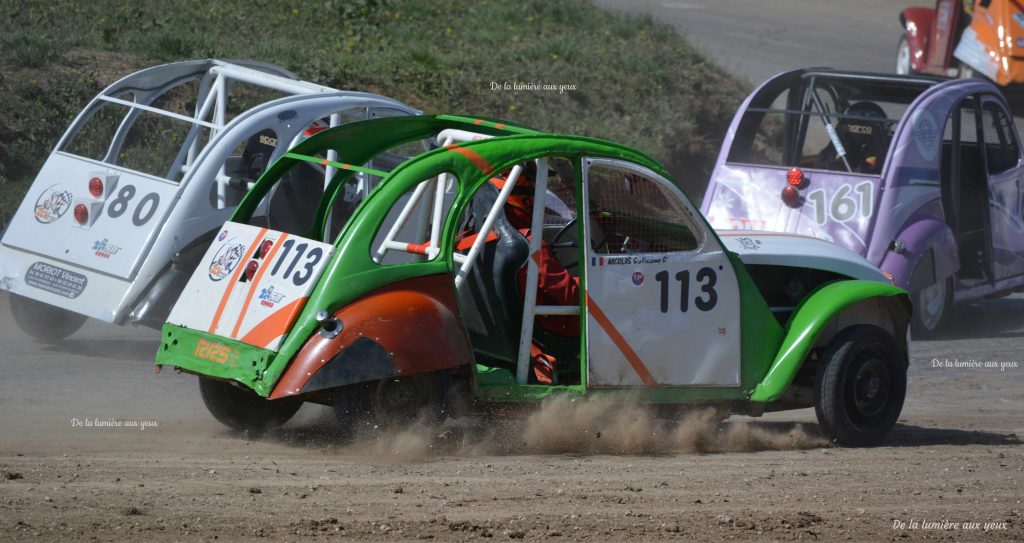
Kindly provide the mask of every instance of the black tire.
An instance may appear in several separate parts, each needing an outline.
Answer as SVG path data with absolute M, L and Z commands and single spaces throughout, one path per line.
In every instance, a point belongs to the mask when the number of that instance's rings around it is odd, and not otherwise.
M 895 424 L 900 414 L 906 394 L 907 361 L 896 339 L 883 329 L 868 325 L 857 325 L 846 329 L 834 338 L 820 360 L 815 383 L 815 411 L 823 433 L 840 444 L 846 446 L 867 446 L 879 443 Z
M 15 294 L 10 292 L 10 308 L 13 318 L 20 329 L 40 342 L 51 344 L 60 342 L 79 329 L 88 320 L 86 316 Z
M 357 432 L 361 429 L 385 429 L 405 426 L 417 421 L 437 424 L 443 419 L 445 410 L 443 381 L 441 373 L 431 372 L 346 386 L 335 390 L 333 404 L 340 430 L 347 433 Z
M 210 413 L 220 422 L 231 429 L 256 436 L 283 425 L 297 412 L 303 402 L 295 397 L 275 400 L 268 400 L 249 390 L 225 381 L 199 377 L 199 388 L 204 403 Z
M 907 35 L 905 32 L 901 37 L 898 43 L 896 55 L 895 72 L 896 74 L 907 75 L 918 73 L 913 70 L 911 62 L 911 54 Z

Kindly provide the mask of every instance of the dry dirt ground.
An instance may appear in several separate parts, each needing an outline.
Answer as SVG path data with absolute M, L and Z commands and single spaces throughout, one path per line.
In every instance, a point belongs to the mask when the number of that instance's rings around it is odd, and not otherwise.
M 257 440 L 228 432 L 204 412 L 193 378 L 168 372 L 155 376 L 150 368 L 156 333 L 91 323 L 61 346 L 47 347 L 30 341 L 12 324 L 4 295 L 0 307 L 0 541 L 159 541 L 310 540 L 615 540 L 961 540 L 1024 540 L 1024 422 L 1024 366 L 1019 346 L 1024 325 L 1024 298 L 1013 298 L 967 308 L 950 338 L 915 343 L 908 401 L 899 425 L 884 446 L 867 449 L 834 448 L 819 438 L 811 410 L 774 414 L 761 419 L 735 418 L 717 426 L 696 413 L 680 421 L 653 421 L 631 405 L 556 402 L 504 425 L 465 420 L 439 428 L 422 427 L 346 440 L 331 431 L 329 411 L 308 406 L 281 430 Z M 965 369 L 933 367 L 934 359 L 1017 361 L 1017 369 Z

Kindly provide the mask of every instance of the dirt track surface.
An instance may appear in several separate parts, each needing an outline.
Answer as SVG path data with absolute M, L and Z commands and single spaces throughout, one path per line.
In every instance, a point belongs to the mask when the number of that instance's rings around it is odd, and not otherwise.
M 364 540 L 749 540 L 1019 540 L 1024 537 L 1024 422 L 1024 367 L 999 369 L 932 368 L 932 359 L 1018 361 L 1024 322 L 1024 299 L 1013 298 L 966 309 L 956 338 L 916 343 L 907 404 L 899 425 L 884 447 L 857 450 L 831 447 L 819 437 L 811 410 L 774 414 L 761 419 L 735 418 L 720 426 L 701 420 L 656 423 L 629 406 L 552 404 L 514 424 L 492 425 L 470 420 L 439 428 L 420 427 L 347 441 L 331 431 L 329 411 L 310 405 L 281 430 L 256 441 L 227 431 L 204 412 L 193 378 L 168 372 L 155 376 L 149 364 L 158 342 L 156 333 L 90 323 L 63 346 L 44 347 L 29 340 L 12 324 L 4 295 L 0 301 L 0 535 L 0 539 L 23 541 L 92 540 L 321 540 L 326 538 Z M 980 522 L 978 529 L 925 527 L 921 522 Z M 103 421 L 150 421 L 152 427 L 99 427 Z

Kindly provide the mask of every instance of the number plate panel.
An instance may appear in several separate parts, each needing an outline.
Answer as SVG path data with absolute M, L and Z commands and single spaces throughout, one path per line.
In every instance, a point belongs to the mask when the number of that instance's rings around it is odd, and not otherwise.
M 4 237 L 4 243 L 28 251 L 47 256 L 78 267 L 97 271 L 131 281 L 148 252 L 150 240 L 162 224 L 179 188 L 170 182 L 62 153 L 53 153 L 44 165 L 19 208 Z M 81 203 L 91 211 L 89 225 L 79 225 L 74 218 L 74 207 Z M 100 176 L 106 183 L 104 195 L 96 197 L 89 193 L 89 179 Z
M 228 222 L 217 235 L 168 318 L 169 323 L 234 339 L 251 345 L 276 351 L 300 312 L 333 253 L 334 247 L 328 244 L 253 226 Z M 257 265 L 251 278 L 247 276 L 246 269 L 253 261 Z

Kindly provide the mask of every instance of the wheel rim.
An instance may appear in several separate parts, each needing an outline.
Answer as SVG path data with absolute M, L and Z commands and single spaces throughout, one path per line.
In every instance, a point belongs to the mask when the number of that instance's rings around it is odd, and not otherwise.
M 893 378 L 887 362 L 880 354 L 873 351 L 867 351 L 858 358 L 857 362 L 851 369 L 851 378 L 847 381 L 846 395 L 849 417 L 851 421 L 863 427 L 870 427 L 880 422 L 885 416 L 891 403 Z
M 944 309 L 946 301 L 946 281 L 940 281 L 932 285 L 921 290 L 918 296 L 920 321 L 923 327 L 927 330 L 934 330 L 941 319 Z
M 911 61 L 909 45 L 906 40 L 900 42 L 897 53 L 896 68 L 896 73 L 903 75 L 910 74 Z

